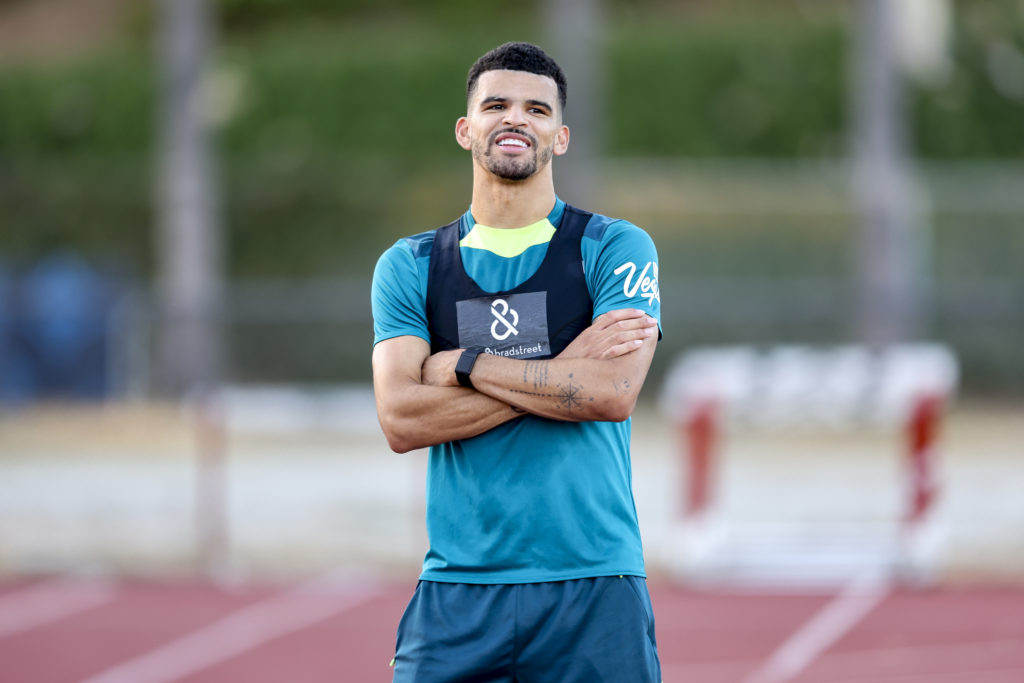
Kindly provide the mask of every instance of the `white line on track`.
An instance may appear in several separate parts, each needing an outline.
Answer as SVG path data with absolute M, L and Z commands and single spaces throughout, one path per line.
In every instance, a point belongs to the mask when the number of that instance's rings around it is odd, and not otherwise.
M 109 602 L 116 597 L 117 591 L 112 582 L 96 579 L 59 578 L 36 584 L 0 597 L 0 638 L 4 638 L 55 622 L 75 614 L 89 610 Z
M 177 680 L 232 658 L 268 642 L 324 621 L 370 600 L 380 593 L 375 585 L 364 579 L 349 578 L 339 587 L 336 573 L 303 584 L 262 601 L 250 605 L 183 636 L 85 679 L 82 683 L 166 683 Z
M 844 589 L 783 643 L 760 668 L 744 679 L 744 683 L 780 683 L 791 679 L 801 672 L 817 657 L 858 623 L 873 609 L 886 598 L 890 590 L 889 582 L 876 570 L 870 570 L 852 580 Z

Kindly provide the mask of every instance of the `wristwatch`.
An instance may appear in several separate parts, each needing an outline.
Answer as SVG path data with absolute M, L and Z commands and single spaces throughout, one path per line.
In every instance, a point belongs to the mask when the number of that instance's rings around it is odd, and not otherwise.
M 484 351 L 478 348 L 471 348 L 463 351 L 455 367 L 455 375 L 460 385 L 470 388 L 474 388 L 470 378 L 470 375 L 478 356 Z

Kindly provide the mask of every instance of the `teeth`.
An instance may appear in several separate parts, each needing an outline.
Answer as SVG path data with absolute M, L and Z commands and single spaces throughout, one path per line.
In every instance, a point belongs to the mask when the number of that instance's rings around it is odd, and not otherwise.
M 513 139 L 509 138 L 503 140 L 498 143 L 499 146 L 503 146 L 512 145 L 525 148 L 528 145 L 522 141 L 517 139 Z

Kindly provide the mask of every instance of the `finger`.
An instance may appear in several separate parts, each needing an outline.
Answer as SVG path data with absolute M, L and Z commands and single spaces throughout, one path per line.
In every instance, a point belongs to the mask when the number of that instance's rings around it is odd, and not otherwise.
M 606 328 L 621 321 L 633 319 L 642 319 L 647 317 L 644 312 L 638 309 L 629 308 L 625 309 L 618 309 L 607 312 L 599 316 L 593 321 L 593 325 L 601 329 Z
M 600 332 L 600 336 L 594 338 L 602 345 L 613 345 L 636 339 L 644 339 L 652 336 L 657 333 L 658 329 L 656 325 L 641 325 L 635 322 L 627 321 L 628 324 L 618 323 L 611 327 Z
M 617 309 L 604 313 L 593 320 L 592 326 L 597 329 L 604 329 L 618 322 L 627 318 L 629 309 Z
M 655 332 L 655 328 L 644 328 L 633 330 L 618 332 L 603 339 L 603 346 L 607 349 L 629 343 L 634 342 L 642 342 L 646 339 L 653 336 Z
M 654 335 L 656 331 L 657 327 L 645 327 L 619 332 L 612 340 L 613 344 L 624 343 L 628 341 L 645 339 Z
M 644 329 L 654 329 L 657 325 L 657 320 L 652 317 L 644 315 L 645 316 L 631 318 L 619 321 L 610 325 L 608 329 L 613 329 L 617 331 L 622 331 Z
M 603 359 L 613 359 L 627 354 L 637 350 L 643 345 L 643 339 L 635 339 L 619 344 L 613 346 L 607 349 L 603 355 Z

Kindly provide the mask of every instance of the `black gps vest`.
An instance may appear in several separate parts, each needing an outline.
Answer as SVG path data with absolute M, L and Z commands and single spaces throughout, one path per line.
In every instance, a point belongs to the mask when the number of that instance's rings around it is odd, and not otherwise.
M 592 322 L 593 303 L 585 281 L 580 241 L 592 215 L 566 204 L 560 225 L 552 237 L 541 265 L 531 277 L 515 288 L 499 293 L 486 293 L 466 274 L 459 248 L 459 219 L 436 230 L 430 257 L 426 306 L 432 353 L 458 348 L 479 348 L 488 353 L 516 358 L 549 358 L 558 354 Z

